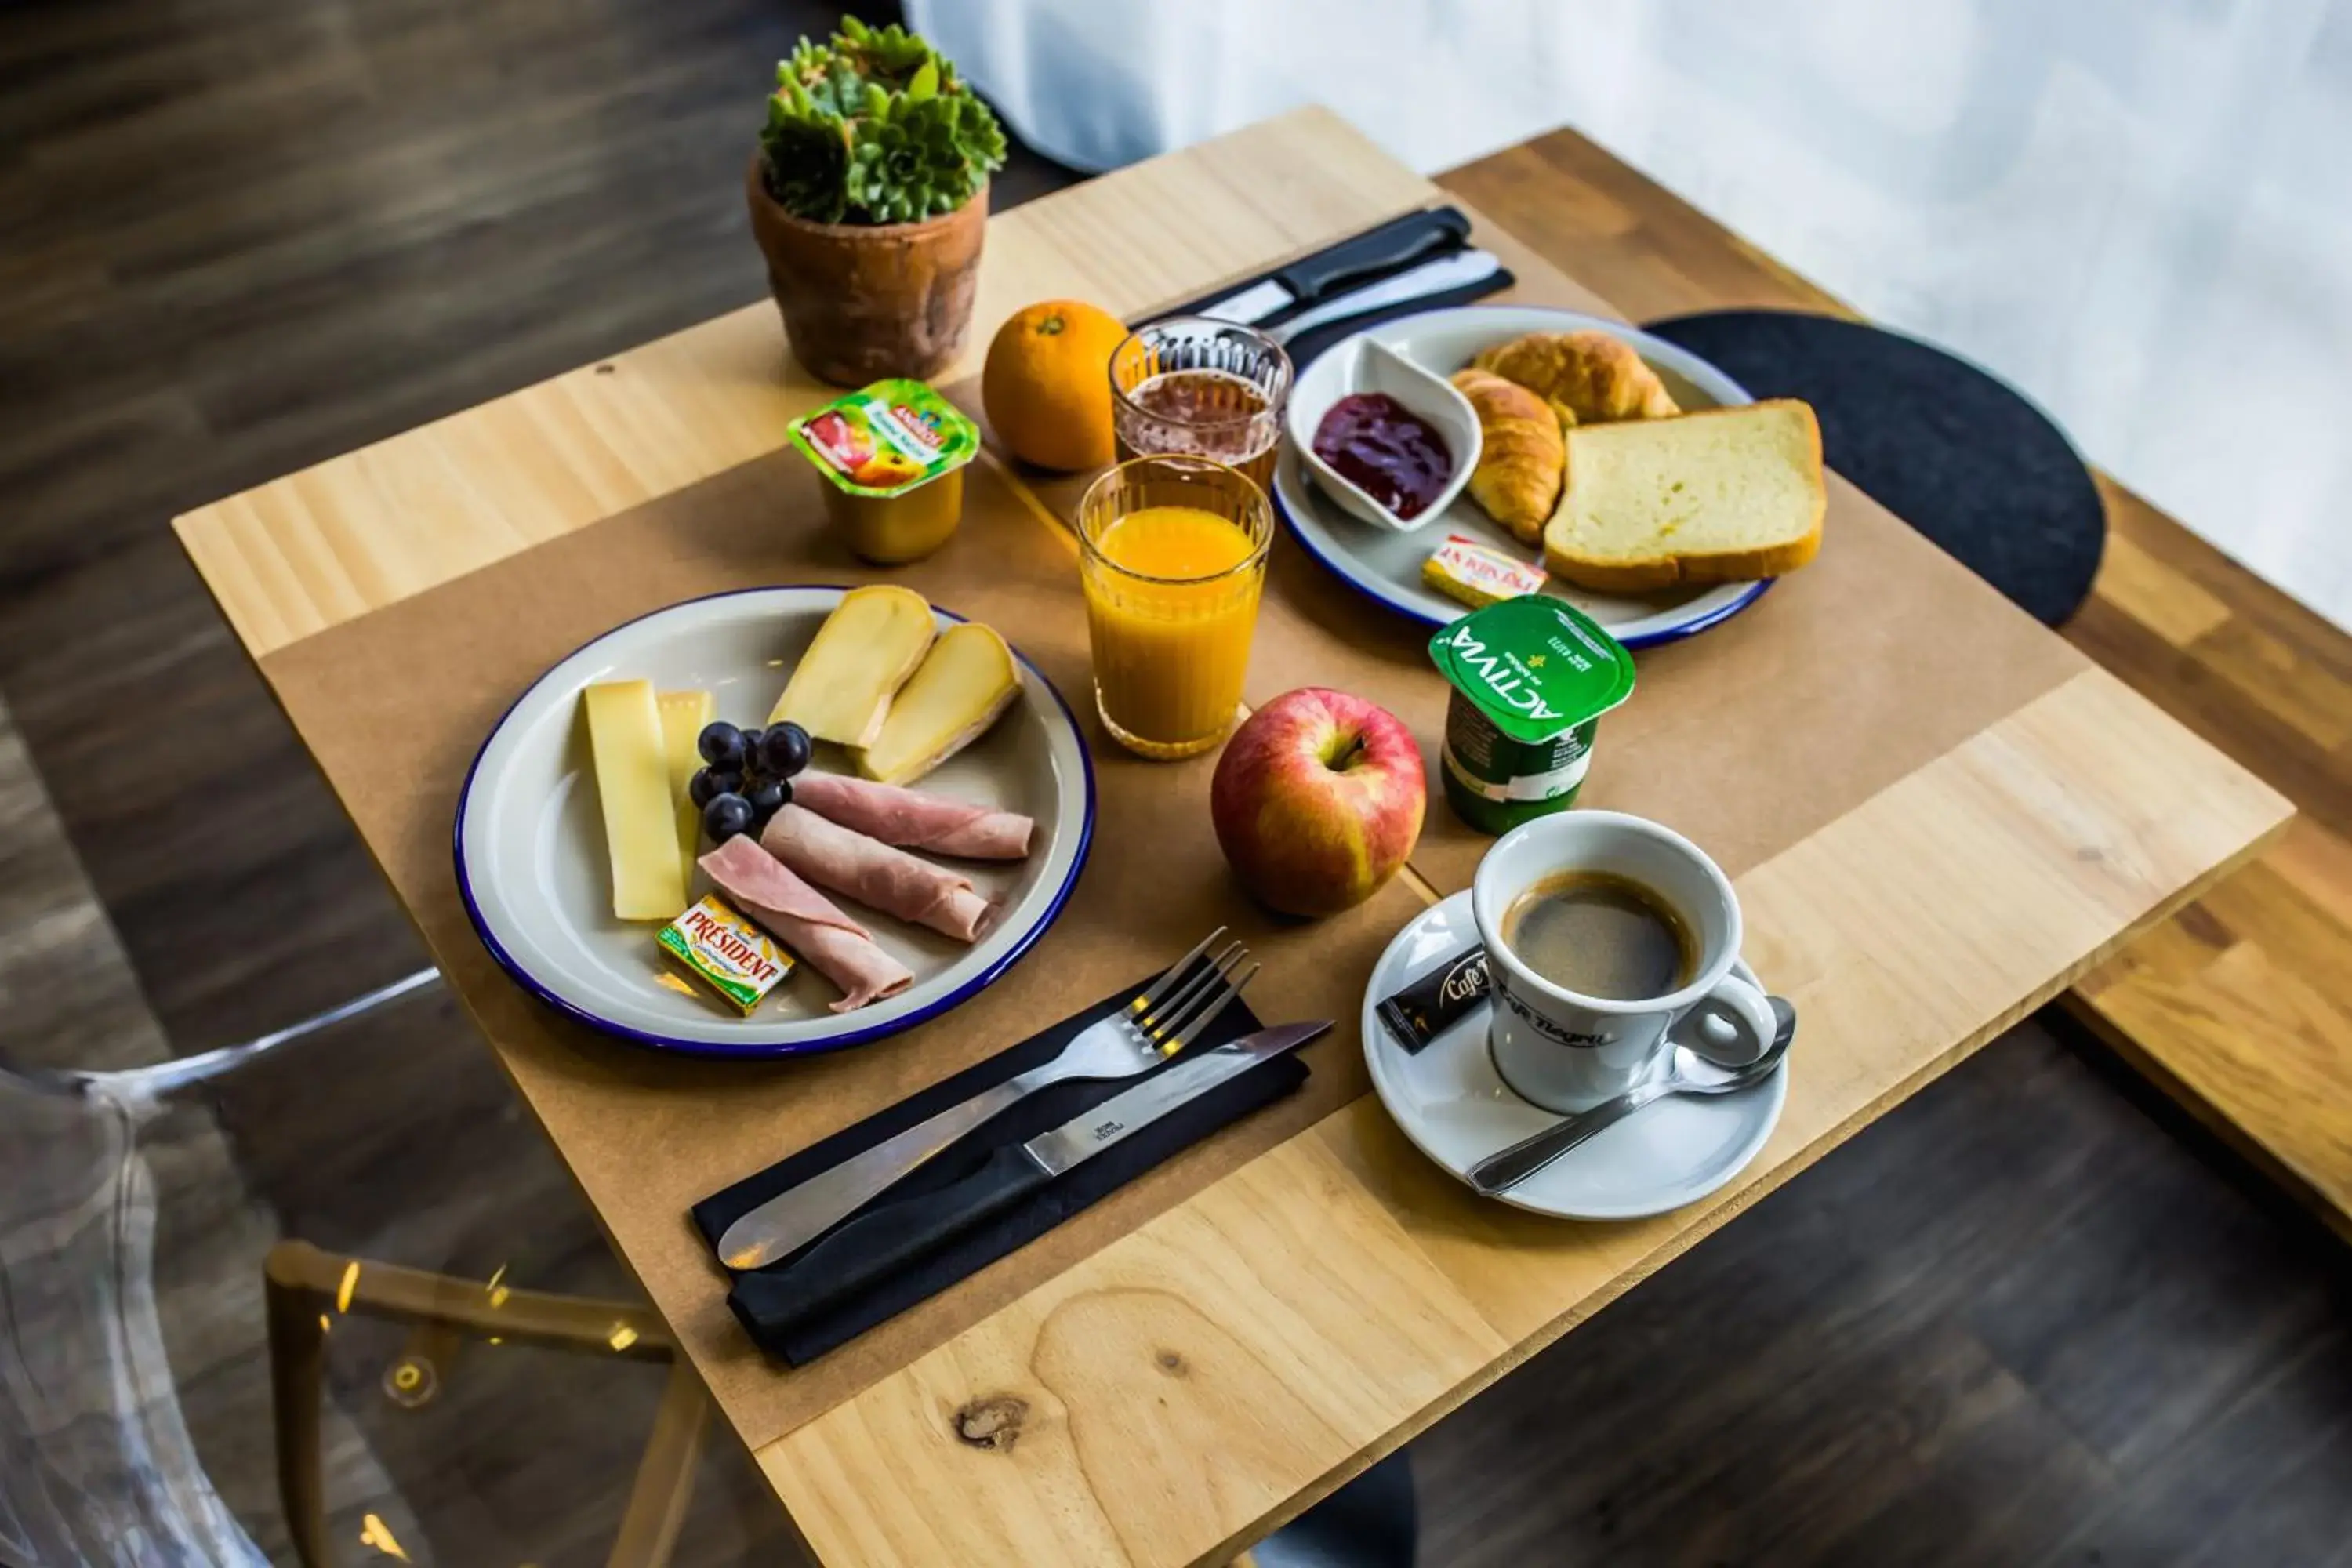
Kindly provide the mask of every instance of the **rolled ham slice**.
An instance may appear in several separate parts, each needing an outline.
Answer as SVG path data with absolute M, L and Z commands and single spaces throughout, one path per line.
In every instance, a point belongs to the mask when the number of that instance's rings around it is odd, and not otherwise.
M 824 817 L 794 802 L 779 808 L 761 835 L 761 846 L 787 867 L 814 883 L 902 920 L 923 925 L 967 943 L 975 941 L 994 921 L 998 910 L 976 893 L 968 879 Z
M 830 1008 L 843 1014 L 905 990 L 913 981 L 912 973 L 874 942 L 866 929 L 839 910 L 829 900 L 748 837 L 738 835 L 699 858 L 698 864 L 732 904 L 766 929 L 839 987 L 845 994 Z
M 1021 859 L 1028 854 L 1034 823 L 1026 816 L 926 794 L 908 788 L 835 774 L 805 772 L 792 781 L 793 802 L 835 823 L 889 845 L 954 858 L 992 860 Z

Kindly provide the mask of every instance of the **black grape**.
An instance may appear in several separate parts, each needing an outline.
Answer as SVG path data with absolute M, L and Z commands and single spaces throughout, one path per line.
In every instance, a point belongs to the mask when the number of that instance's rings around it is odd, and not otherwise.
M 759 754 L 766 770 L 781 778 L 788 778 L 800 773 L 809 764 L 812 753 L 811 738 L 802 727 L 789 721 L 768 729 L 762 736 Z
M 746 763 L 747 748 L 743 732 L 735 726 L 724 721 L 715 721 L 704 727 L 698 736 L 698 750 L 705 762 L 715 767 L 732 770 L 740 770 Z
M 742 795 L 728 792 L 714 795 L 703 809 L 704 831 L 714 844 L 721 844 L 751 828 L 756 813 Z

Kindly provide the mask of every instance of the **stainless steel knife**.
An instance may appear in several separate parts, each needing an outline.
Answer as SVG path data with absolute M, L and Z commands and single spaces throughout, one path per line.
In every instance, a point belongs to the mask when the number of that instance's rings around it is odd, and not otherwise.
M 793 1318 L 821 1310 L 908 1266 L 1031 1194 L 1083 1162 L 1250 1068 L 1315 1039 L 1333 1026 L 1328 1020 L 1276 1026 L 1183 1058 L 1066 1122 L 1024 1142 L 1002 1148 L 972 1174 L 937 1191 L 883 1204 L 845 1222 L 801 1254 L 782 1275 L 764 1278 L 760 1292 L 765 1311 Z
M 1234 293 L 1187 312 L 1244 324 L 1257 324 L 1297 306 L 1315 304 L 1368 279 L 1462 247 L 1466 241 L 1471 225 L 1460 210 L 1446 207 L 1414 212 L 1304 258 Z
M 1449 292 L 1484 281 L 1503 271 L 1501 261 L 1489 252 L 1469 248 L 1430 261 L 1361 289 L 1348 293 L 1309 309 L 1266 331 L 1276 342 L 1286 343 L 1307 331 L 1426 297 Z

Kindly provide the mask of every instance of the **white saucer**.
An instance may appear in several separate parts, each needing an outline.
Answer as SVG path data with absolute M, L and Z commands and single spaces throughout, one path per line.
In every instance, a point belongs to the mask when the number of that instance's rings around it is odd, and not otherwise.
M 1472 1165 L 1550 1124 L 1558 1116 L 1519 1099 L 1497 1076 L 1487 1049 L 1488 1008 L 1483 1003 L 1416 1055 L 1404 1051 L 1377 1016 L 1376 1005 L 1442 960 L 1478 942 L 1466 890 L 1427 909 L 1397 934 L 1375 966 L 1362 1005 L 1361 1037 L 1373 1085 L 1392 1118 L 1424 1155 L 1465 1183 Z M 1500 1201 L 1537 1213 L 1579 1219 L 1627 1219 L 1654 1215 L 1683 1206 L 1721 1187 L 1745 1167 L 1768 1141 L 1787 1100 L 1786 1067 L 1751 1089 L 1718 1097 L 1675 1096 L 1661 1100 L 1593 1138 L 1502 1195 Z M 1760 985 L 1743 960 L 1737 973 Z

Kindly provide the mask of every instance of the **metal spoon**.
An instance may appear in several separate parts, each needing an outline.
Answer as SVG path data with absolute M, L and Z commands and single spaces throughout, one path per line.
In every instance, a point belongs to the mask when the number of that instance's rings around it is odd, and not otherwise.
M 1769 1048 L 1754 1063 L 1730 1070 L 1716 1066 L 1686 1046 L 1676 1046 L 1667 1075 L 1557 1122 L 1478 1163 L 1467 1173 L 1470 1184 L 1483 1195 L 1495 1195 L 1518 1184 L 1596 1134 L 1662 1098 L 1675 1094 L 1720 1095 L 1747 1089 L 1776 1071 L 1793 1040 L 1796 1020 L 1792 1005 L 1776 994 L 1769 998 L 1777 1026 Z

